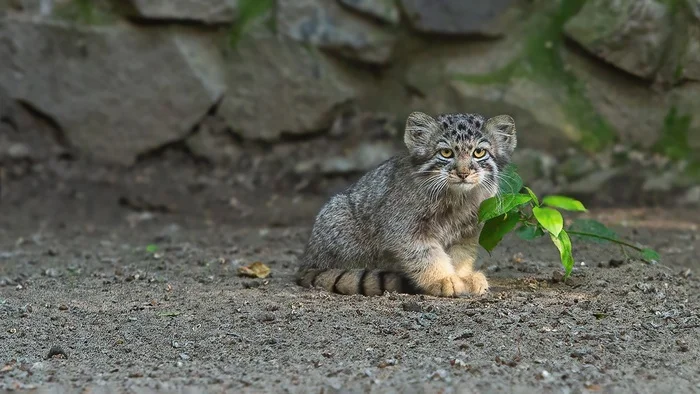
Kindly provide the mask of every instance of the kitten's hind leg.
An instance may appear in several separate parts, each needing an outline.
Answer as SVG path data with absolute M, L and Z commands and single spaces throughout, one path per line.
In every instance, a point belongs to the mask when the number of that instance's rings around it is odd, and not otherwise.
M 455 297 L 467 293 L 467 286 L 463 279 L 458 276 L 452 263 L 452 260 L 442 247 L 436 244 L 419 244 L 404 251 L 398 256 L 400 260 L 404 272 L 422 293 L 435 296 L 448 297 Z
M 473 270 L 473 266 L 478 254 L 477 238 L 466 240 L 462 243 L 452 246 L 448 251 L 457 274 L 464 282 L 469 293 L 476 294 L 484 294 L 489 288 L 488 282 L 485 276 L 482 272 Z

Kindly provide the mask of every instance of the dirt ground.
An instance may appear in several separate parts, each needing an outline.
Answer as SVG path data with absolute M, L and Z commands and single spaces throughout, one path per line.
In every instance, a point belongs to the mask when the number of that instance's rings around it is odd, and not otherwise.
M 265 179 L 253 184 L 234 174 L 207 175 L 204 171 L 162 167 L 176 174 L 177 182 L 152 169 L 134 171 L 124 176 L 96 169 L 86 175 L 64 163 L 59 170 L 34 167 L 23 176 L 5 177 L 0 199 L 0 390 L 33 389 L 37 392 L 67 392 L 87 388 L 91 392 L 183 392 L 218 391 L 241 392 L 522 392 L 699 393 L 700 387 L 700 285 L 698 264 L 700 212 L 669 208 L 591 209 L 590 214 L 607 222 L 626 237 L 657 249 L 664 259 L 657 266 L 623 259 L 617 247 L 574 243 L 576 270 L 567 284 L 552 280 L 560 270 L 556 249 L 544 239 L 530 244 L 511 236 L 490 256 L 483 252 L 482 266 L 494 287 L 486 296 L 451 299 L 389 294 L 380 297 L 342 296 L 296 287 L 291 279 L 315 214 L 333 187 L 323 192 L 264 193 Z M 238 277 L 237 267 L 259 260 L 271 267 L 272 275 L 264 280 Z

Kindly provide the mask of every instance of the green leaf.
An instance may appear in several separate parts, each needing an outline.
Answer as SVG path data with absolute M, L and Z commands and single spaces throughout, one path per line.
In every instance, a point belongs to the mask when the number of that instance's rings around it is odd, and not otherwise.
M 587 211 L 583 204 L 579 201 L 569 197 L 563 196 L 551 195 L 553 196 L 547 196 L 543 199 L 542 203 L 551 207 L 572 211 Z
M 480 206 L 479 213 L 479 221 L 486 221 L 509 212 L 515 208 L 532 200 L 529 195 L 521 194 L 507 194 L 505 195 L 498 195 L 483 201 Z
M 507 165 L 499 175 L 499 194 L 519 194 L 523 186 L 523 181 L 517 172 L 517 167 L 512 163 Z
M 146 251 L 149 253 L 154 253 L 158 251 L 158 246 L 154 244 L 150 244 L 146 247 Z
M 180 315 L 181 313 L 178 311 L 167 311 L 159 313 L 159 316 L 164 317 L 175 317 Z
M 563 228 L 563 218 L 560 212 L 556 210 L 551 208 L 541 207 L 533 207 L 533 213 L 535 217 L 542 227 L 543 227 L 548 231 L 555 237 L 559 235 Z
M 560 253 L 560 258 L 562 265 L 565 269 L 565 278 L 569 277 L 574 265 L 574 261 L 572 251 L 572 247 L 570 239 L 566 231 L 562 229 L 557 237 L 552 234 L 550 234 L 552 241 L 559 251 Z
M 529 225 L 522 225 L 516 230 L 516 234 L 522 239 L 527 240 L 532 240 L 540 237 L 545 234 L 541 227 L 537 226 Z
M 513 211 L 506 214 L 487 220 L 480 234 L 479 241 L 480 245 L 490 253 L 494 249 L 507 233 L 511 231 L 516 226 L 520 218 L 518 211 Z
M 599 238 L 597 237 L 602 237 L 609 238 L 614 240 L 618 239 L 618 235 L 602 223 L 592 219 L 577 219 L 569 226 L 568 230 L 572 237 L 601 244 L 605 244 L 609 242 L 608 240 Z M 572 233 L 576 231 L 576 234 Z
M 539 206 L 540 204 L 538 199 L 536 195 L 529 187 L 525 187 L 526 190 L 531 197 L 533 201 L 534 201 L 536 206 Z
M 652 249 L 648 248 L 645 248 L 641 250 L 642 258 L 647 261 L 653 263 L 657 263 L 660 261 L 660 257 L 659 253 Z

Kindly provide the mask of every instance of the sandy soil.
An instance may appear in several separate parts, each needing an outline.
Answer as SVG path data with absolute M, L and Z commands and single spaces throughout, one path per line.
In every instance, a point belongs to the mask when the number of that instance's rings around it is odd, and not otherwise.
M 486 296 L 450 299 L 390 294 L 381 297 L 341 296 L 296 287 L 291 280 L 313 218 L 327 194 L 267 194 L 232 183 L 222 186 L 197 180 L 180 188 L 170 183 L 76 181 L 72 178 L 34 175 L 5 183 L 0 208 L 0 389 L 30 389 L 53 392 L 88 388 L 93 392 L 137 391 L 172 392 L 188 387 L 195 393 L 205 388 L 243 392 L 609 392 L 688 393 L 700 391 L 700 302 L 698 212 L 669 209 L 590 210 L 629 238 L 662 252 L 662 265 L 623 260 L 618 248 L 575 243 L 576 270 L 567 284 L 552 280 L 560 270 L 555 248 L 544 240 L 528 243 L 510 236 L 491 257 L 483 253 L 482 265 L 494 287 Z M 259 260 L 271 267 L 272 275 L 264 280 L 238 277 L 237 267 Z

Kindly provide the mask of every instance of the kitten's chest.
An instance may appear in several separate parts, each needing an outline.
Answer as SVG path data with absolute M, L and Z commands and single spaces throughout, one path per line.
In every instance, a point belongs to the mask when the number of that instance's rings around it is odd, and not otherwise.
M 446 248 L 466 238 L 470 238 L 476 235 L 479 228 L 477 211 L 466 206 L 451 206 L 436 211 L 426 222 L 426 230 L 431 237 L 436 240 Z

